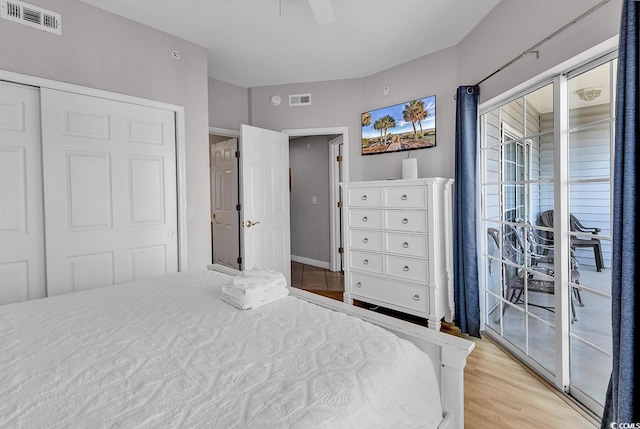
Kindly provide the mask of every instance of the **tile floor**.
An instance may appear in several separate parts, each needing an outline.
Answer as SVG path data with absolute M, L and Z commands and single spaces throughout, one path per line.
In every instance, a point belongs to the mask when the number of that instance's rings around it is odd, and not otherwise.
M 344 292 L 344 277 L 342 273 L 338 272 L 333 272 L 320 268 L 291 261 L 291 285 L 305 290 L 314 291 L 329 291 Z

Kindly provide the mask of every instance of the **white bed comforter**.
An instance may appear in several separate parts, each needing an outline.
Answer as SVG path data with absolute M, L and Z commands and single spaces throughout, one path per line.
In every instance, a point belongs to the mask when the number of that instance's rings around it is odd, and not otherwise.
M 428 356 L 411 344 L 369 323 L 290 297 L 249 312 L 238 310 L 220 300 L 220 288 L 232 277 L 211 271 L 179 274 L 0 307 L 0 428 L 97 428 L 130 427 L 153 428 L 192 427 L 215 428 L 435 428 L 441 420 L 442 412 L 433 368 Z

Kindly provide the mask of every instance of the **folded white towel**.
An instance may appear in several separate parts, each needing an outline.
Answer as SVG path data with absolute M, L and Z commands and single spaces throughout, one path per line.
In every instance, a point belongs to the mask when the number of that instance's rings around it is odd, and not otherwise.
M 223 287 L 224 293 L 235 297 L 241 300 L 253 300 L 262 298 L 264 295 L 269 293 L 275 289 L 286 289 L 286 283 L 269 283 L 271 284 L 249 285 L 240 286 L 232 285 L 227 285 Z
M 221 299 L 239 309 L 245 310 L 248 309 L 255 309 L 276 301 L 285 297 L 289 294 L 289 289 L 285 287 L 272 289 L 269 293 L 266 293 L 258 299 L 239 299 L 235 296 L 225 293 L 226 285 L 222 290 Z
M 253 297 L 258 296 L 267 291 L 276 287 L 284 288 L 287 286 L 286 279 L 282 273 L 269 270 L 259 269 L 248 270 L 234 277 L 233 286 L 236 290 L 237 296 L 244 295 L 248 297 Z
M 233 282 L 234 286 L 242 287 L 249 289 L 253 287 L 262 285 L 281 284 L 286 286 L 286 280 L 284 276 L 280 278 L 276 279 L 268 279 L 256 277 L 246 277 L 239 275 L 234 278 Z

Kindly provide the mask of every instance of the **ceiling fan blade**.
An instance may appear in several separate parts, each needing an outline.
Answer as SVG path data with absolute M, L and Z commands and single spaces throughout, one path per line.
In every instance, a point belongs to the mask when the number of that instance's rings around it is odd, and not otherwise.
M 325 25 L 332 22 L 336 19 L 335 13 L 330 0 L 308 0 L 311 7 L 315 16 L 318 25 Z

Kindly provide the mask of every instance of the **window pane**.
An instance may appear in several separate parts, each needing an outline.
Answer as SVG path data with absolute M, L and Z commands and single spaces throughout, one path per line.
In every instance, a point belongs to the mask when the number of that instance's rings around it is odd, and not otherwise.
M 496 296 L 485 292 L 486 317 L 485 321 L 486 325 L 501 335 L 502 313 L 502 301 L 496 298 Z
M 519 98 L 505 105 L 500 108 L 500 114 L 503 127 L 513 131 L 514 135 L 510 137 L 511 139 L 516 138 L 521 138 L 524 134 L 524 119 L 523 98 Z
M 577 318 L 571 325 L 570 329 L 573 334 L 606 351 L 612 351 L 611 324 L 611 299 L 603 297 L 585 290 L 581 290 L 575 289 L 572 296 Z
M 572 128 L 606 119 L 610 117 L 610 102 L 611 98 L 610 83 L 610 63 L 606 63 L 577 76 L 572 78 L 568 81 L 569 113 L 569 126 Z
M 553 326 L 538 320 L 534 317 L 528 316 L 529 333 L 528 338 L 529 355 L 537 362 L 552 373 L 555 373 L 555 329 Z
M 480 122 L 481 128 L 481 134 L 483 137 L 483 147 L 490 147 L 499 145 L 501 141 L 501 131 L 499 113 L 499 109 L 495 109 L 490 112 L 483 115 Z
M 529 178 L 530 180 L 553 179 L 554 175 L 554 170 L 553 166 L 554 158 L 554 138 L 553 134 L 543 134 L 543 135 L 527 140 L 530 153 L 530 167 Z
M 548 210 L 552 210 L 554 206 L 554 191 L 552 183 L 533 183 L 529 185 L 530 191 L 530 215 L 529 219 L 530 223 L 540 226 L 545 226 L 540 219 L 541 214 Z
M 488 220 L 492 220 L 499 221 L 501 217 L 501 206 L 500 185 L 487 185 L 483 187 L 484 191 L 484 215 Z
M 575 256 L 582 270 L 587 268 L 597 269 L 599 254 L 601 252 L 604 265 L 601 269 L 610 266 L 611 256 L 611 247 L 608 241 L 600 237 L 611 237 L 611 202 L 610 182 L 589 182 L 570 185 L 570 212 L 573 217 L 570 222 L 571 238 L 571 245 L 575 252 Z
M 526 131 L 526 135 L 530 135 L 537 134 L 548 131 L 553 131 L 554 125 L 553 92 L 553 85 L 552 83 L 541 88 L 526 95 L 527 122 Z
M 525 333 L 524 312 L 519 308 L 506 302 L 503 317 L 503 337 L 506 339 L 518 348 L 524 352 L 525 350 Z
M 576 132 L 570 133 L 569 138 L 569 171 L 571 179 L 609 178 L 611 174 L 611 132 L 610 124 L 606 124 L 587 128 Z
M 493 146 L 482 151 L 484 157 L 485 175 L 485 183 L 499 183 L 501 179 L 500 173 L 501 171 L 500 147 L 498 146 Z
M 570 342 L 570 370 L 571 384 L 575 386 L 601 404 L 604 404 L 606 392 L 611 372 L 611 357 L 571 337 Z
M 506 184 L 502 186 L 503 204 L 504 204 L 503 211 L 503 220 L 509 222 L 513 222 L 517 219 L 523 219 L 525 215 L 524 196 L 524 191 L 525 185 L 521 184 Z
M 611 292 L 611 240 L 599 239 L 604 261 L 604 267 L 601 271 L 597 271 L 595 259 L 598 248 L 585 248 L 575 247 L 572 253 L 574 257 L 574 263 L 575 269 L 579 274 L 579 279 L 578 281 L 580 285 L 610 296 Z M 573 242 L 576 242 L 576 237 Z

